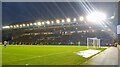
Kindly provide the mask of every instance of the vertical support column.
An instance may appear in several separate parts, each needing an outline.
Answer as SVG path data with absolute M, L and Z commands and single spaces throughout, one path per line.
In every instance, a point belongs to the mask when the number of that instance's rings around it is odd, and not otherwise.
M 87 49 L 88 47 L 89 42 L 88 39 L 90 38 L 87 38 Z
M 93 38 L 92 41 L 93 39 L 93 46 L 95 49 L 95 40 L 97 40 Z
M 99 48 L 98 40 L 100 39 L 96 39 L 96 47 Z
M 98 39 L 99 49 L 100 47 L 100 39 Z
M 78 43 L 78 46 L 80 46 L 80 40 Z

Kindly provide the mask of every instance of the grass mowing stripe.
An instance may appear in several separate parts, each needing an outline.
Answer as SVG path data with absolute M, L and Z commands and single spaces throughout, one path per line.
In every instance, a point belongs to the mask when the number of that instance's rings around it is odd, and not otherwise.
M 25 54 L 19 54 L 15 53 L 17 54 L 13 53 L 11 54 L 14 55 L 23 55 Z M 12 55 L 9 53 L 1 53 L 3 54 Z M 35 56 L 33 55 L 25 55 L 27 56 Z
M 81 57 L 83 56 L 79 56 L 75 54 L 74 53 L 74 52 L 83 51 L 81 50 L 85 50 L 88 48 L 85 46 L 62 46 L 64 45 L 60 46 L 55 45 L 57 46 L 54 45 L 53 47 L 52 45 L 50 46 L 44 45 L 46 46 L 41 46 L 35 45 L 37 46 L 33 45 L 35 46 L 30 45 L 24 46 L 25 45 L 16 46 L 18 45 L 13 46 L 15 45 L 11 45 L 7 46 L 7 48 L 4 48 L 4 46 L 2 50 L 3 54 L 3 65 L 23 65 L 27 64 L 34 65 L 77 65 L 82 63 L 86 61 L 88 59 Z M 104 49 L 102 48 L 98 49 L 100 50 Z
M 8 61 L 10 62 L 14 62 L 19 61 L 28 60 L 36 58 L 49 56 L 56 55 L 64 53 L 69 53 L 70 51 L 69 52 L 65 52 L 57 53 L 50 54 L 41 56 L 36 56 L 29 58 L 20 59 L 15 61 Z

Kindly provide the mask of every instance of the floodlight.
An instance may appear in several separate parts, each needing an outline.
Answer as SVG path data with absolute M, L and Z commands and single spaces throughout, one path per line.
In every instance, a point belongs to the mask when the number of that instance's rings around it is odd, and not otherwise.
M 81 15 L 79 18 L 80 21 L 83 21 L 84 19 L 83 15 L 82 17 Z
M 13 28 L 12 24 L 10 27 Z
M 57 23 L 60 23 L 60 20 L 56 20 Z
M 76 22 L 77 20 L 78 19 L 74 18 L 73 21 Z
M 41 25 L 41 22 L 38 22 L 38 25 Z
M 93 12 L 91 13 L 86 17 L 87 21 L 93 22 L 97 22 L 102 21 L 106 19 L 106 14 L 105 14 L 101 12 Z
M 29 24 L 26 25 L 29 26 Z
M 66 20 L 62 19 L 62 23 L 66 22 L 64 21 Z
M 22 25 L 25 26 L 25 24 Z
M 66 19 L 67 22 L 71 22 L 71 19 L 69 18 Z
M 42 22 L 42 26 L 43 25 L 46 23 Z
M 22 27 L 22 25 L 19 26 Z
M 54 22 L 55 21 L 51 21 L 52 25 Z
M 15 24 L 14 27 L 15 28 L 16 28 Z
M 31 22 L 30 25 L 33 25 Z
M 45 22 L 48 24 L 50 24 L 50 21 Z
M 2 28 L 4 29 L 9 28 L 11 27 L 7 26 L 3 26 Z
M 37 25 L 37 23 L 34 23 L 34 25 Z
M 16 27 L 19 27 L 19 25 L 16 25 Z

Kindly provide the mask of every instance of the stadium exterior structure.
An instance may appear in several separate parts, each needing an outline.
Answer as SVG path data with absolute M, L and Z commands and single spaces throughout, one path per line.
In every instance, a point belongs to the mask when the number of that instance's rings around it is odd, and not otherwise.
M 17 23 L 15 24 L 11 24 L 8 26 L 12 26 L 8 29 L 2 29 L 3 37 L 3 41 L 5 40 L 9 41 L 9 44 L 16 44 L 23 45 L 21 44 L 31 45 L 29 44 L 34 45 L 39 44 L 44 45 L 48 44 L 52 45 L 51 44 L 55 45 L 60 44 L 71 45 L 69 44 L 74 45 L 87 45 L 87 38 L 95 38 L 95 37 L 100 39 L 100 45 L 108 45 L 113 44 L 115 40 L 115 36 L 111 28 L 110 30 L 109 27 L 103 28 L 99 25 L 92 24 L 88 22 L 82 21 L 77 21 L 65 22 L 67 21 L 57 23 L 57 22 L 52 23 L 54 22 L 52 21 L 48 23 L 45 23 L 45 22 L 49 22 L 48 21 L 44 21 L 43 25 L 41 21 L 41 23 L 39 22 L 40 24 L 34 23 L 37 21 L 31 21 L 29 22 L 23 22 L 21 25 Z M 18 25 L 20 26 L 15 26 Z

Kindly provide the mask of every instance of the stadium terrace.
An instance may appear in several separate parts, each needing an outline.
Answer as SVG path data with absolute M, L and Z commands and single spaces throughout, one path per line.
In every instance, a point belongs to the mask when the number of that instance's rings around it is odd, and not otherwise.
M 101 45 L 110 45 L 115 42 L 116 37 L 115 32 L 114 34 L 113 29 L 110 28 L 110 27 L 106 25 L 102 25 L 102 26 L 98 24 L 92 23 L 88 21 L 87 22 L 88 17 L 86 18 L 82 16 L 78 17 L 80 18 L 71 18 L 61 19 L 42 21 L 37 21 L 27 22 L 20 24 L 11 24 L 7 26 L 3 26 L 2 29 L 3 27 L 3 35 L 9 36 L 7 37 L 9 38 L 5 37 L 2 39 L 5 40 L 9 41 L 10 44 L 35 44 L 33 45 L 42 44 L 60 44 L 64 45 L 62 44 L 79 45 L 87 45 L 87 38 L 99 38 L 101 42 L 100 46 Z

